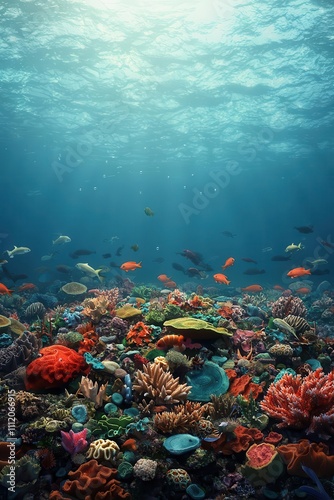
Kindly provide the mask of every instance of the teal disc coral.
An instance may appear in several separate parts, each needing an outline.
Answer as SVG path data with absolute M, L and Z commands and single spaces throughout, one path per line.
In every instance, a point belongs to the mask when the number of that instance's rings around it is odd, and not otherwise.
M 210 402 L 211 395 L 218 395 L 226 393 L 229 387 L 229 380 L 224 370 L 216 364 L 210 361 L 206 361 L 201 370 L 193 370 L 187 373 L 186 378 L 187 384 L 193 387 L 188 395 L 188 399 L 191 401 Z
M 177 455 L 181 455 L 193 451 L 199 447 L 202 441 L 197 437 L 190 434 L 176 434 L 165 439 L 163 445 L 170 454 Z

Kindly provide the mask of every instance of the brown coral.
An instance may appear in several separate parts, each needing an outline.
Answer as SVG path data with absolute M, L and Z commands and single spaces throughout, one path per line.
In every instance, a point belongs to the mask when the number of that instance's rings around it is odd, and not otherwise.
M 179 377 L 175 378 L 172 375 L 169 371 L 165 371 L 159 364 L 154 363 L 150 363 L 143 366 L 143 370 L 137 370 L 133 386 L 133 390 L 138 393 L 155 401 L 155 405 L 168 404 L 174 404 L 186 400 L 187 396 L 191 389 L 191 387 L 186 384 L 180 384 Z
M 209 405 L 203 405 L 200 403 L 187 401 L 184 405 L 178 405 L 174 407 L 173 411 L 166 411 L 156 414 L 153 421 L 155 428 L 165 434 L 178 433 L 196 432 L 196 428 L 198 430 L 198 424 L 209 414 Z

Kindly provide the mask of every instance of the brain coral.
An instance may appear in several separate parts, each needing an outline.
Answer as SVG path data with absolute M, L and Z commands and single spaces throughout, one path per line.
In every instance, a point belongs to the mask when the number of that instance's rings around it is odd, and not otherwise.
M 81 373 L 87 374 L 90 368 L 86 363 L 84 358 L 74 350 L 61 345 L 53 345 L 40 349 L 41 357 L 34 360 L 28 365 L 26 373 L 27 376 L 25 385 L 27 390 L 35 390 L 60 387 L 74 378 Z

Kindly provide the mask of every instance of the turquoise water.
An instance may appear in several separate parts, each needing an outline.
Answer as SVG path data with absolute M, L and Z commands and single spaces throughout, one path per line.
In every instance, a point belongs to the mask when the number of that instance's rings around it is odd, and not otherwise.
M 28 275 L 26 280 L 43 284 L 47 272 L 50 280 L 80 279 L 82 275 L 74 268 L 76 262 L 87 262 L 95 268 L 108 265 L 107 283 L 113 284 L 116 274 L 127 276 L 109 262 L 142 261 L 142 269 L 130 274 L 134 282 L 159 284 L 157 274 L 166 273 L 179 285 L 192 279 L 171 267 L 176 262 L 187 268 L 193 264 L 177 253 L 187 249 L 202 253 L 204 262 L 212 267 L 205 279 L 191 280 L 206 287 L 215 285 L 212 275 L 221 271 L 221 265 L 231 256 L 237 260 L 226 272 L 233 286 L 287 284 L 286 271 L 306 263 L 305 259 L 325 258 L 328 262 L 322 269 L 326 274 L 311 277 L 315 284 L 332 277 L 334 241 L 332 220 L 334 179 L 333 154 L 334 6 L 324 1 L 193 1 L 47 1 L 2 1 L 0 6 L 1 172 L 1 251 L 11 250 L 13 245 L 30 247 L 32 252 L 9 259 L 8 272 Z M 292 255 L 291 262 L 272 262 L 272 256 L 285 254 L 286 245 L 302 242 L 305 249 Z M 60 235 L 69 235 L 71 243 L 61 246 L 49 262 L 40 259 L 56 250 L 51 242 Z M 68 254 L 83 247 L 97 253 L 74 260 Z M 66 278 L 55 269 L 61 264 L 72 267 Z M 299 233 L 294 226 L 313 226 L 312 234 Z M 257 276 L 243 274 L 253 267 L 267 272 Z M 155 214 L 151 218 L 143 212 L 149 206 Z M 241 258 L 253 258 L 258 264 L 245 263 Z M 2 282 L 11 285 L 10 278 L 1 275 Z M 321 240 L 333 244 L 333 248 L 321 245 Z M 140 249 L 135 253 L 130 247 L 136 243 Z M 114 255 L 119 247 L 123 247 L 121 256 Z M 109 261 L 101 256 L 111 252 Z

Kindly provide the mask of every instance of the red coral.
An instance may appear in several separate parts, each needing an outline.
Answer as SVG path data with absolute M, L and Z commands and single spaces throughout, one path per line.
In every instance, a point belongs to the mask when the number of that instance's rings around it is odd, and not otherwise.
M 60 500 L 68 497 L 85 500 L 126 500 L 131 499 L 131 495 L 120 486 L 120 481 L 116 480 L 117 474 L 117 469 L 106 467 L 100 464 L 95 460 L 91 460 L 83 464 L 75 471 L 70 471 L 68 475 L 70 478 L 64 484 L 62 488 L 65 493 L 65 495 L 58 491 L 55 491 L 50 494 L 49 499 L 56 500 Z
M 83 357 L 74 350 L 70 348 L 57 344 L 40 349 L 41 357 L 34 360 L 28 365 L 26 372 L 26 378 L 25 385 L 27 390 L 37 390 L 61 387 L 62 386 L 80 374 L 88 374 L 90 367 L 86 363 Z
M 276 418 L 281 420 L 277 427 L 290 427 L 298 429 L 306 429 L 306 433 L 312 433 L 316 432 L 334 434 L 334 393 L 333 389 L 334 375 L 334 370 L 328 374 L 324 374 L 321 367 L 310 373 L 304 379 L 300 375 L 294 376 L 290 374 L 286 374 L 279 380 L 275 383 L 271 384 L 263 400 L 260 404 L 261 408 L 271 417 Z
M 86 352 L 90 352 L 93 347 L 98 343 L 99 339 L 99 337 L 95 330 L 94 326 L 90 323 L 86 323 L 78 326 L 77 329 L 78 332 L 83 335 L 83 340 L 79 343 L 79 347 L 78 351 L 80 355 Z
M 307 439 L 303 439 L 297 443 L 292 443 L 280 446 L 277 449 L 287 465 L 288 474 L 304 477 L 308 476 L 303 472 L 302 465 L 304 465 L 312 469 L 320 477 L 331 477 L 334 473 L 334 456 L 330 456 L 328 446 L 323 443 L 310 443 Z

